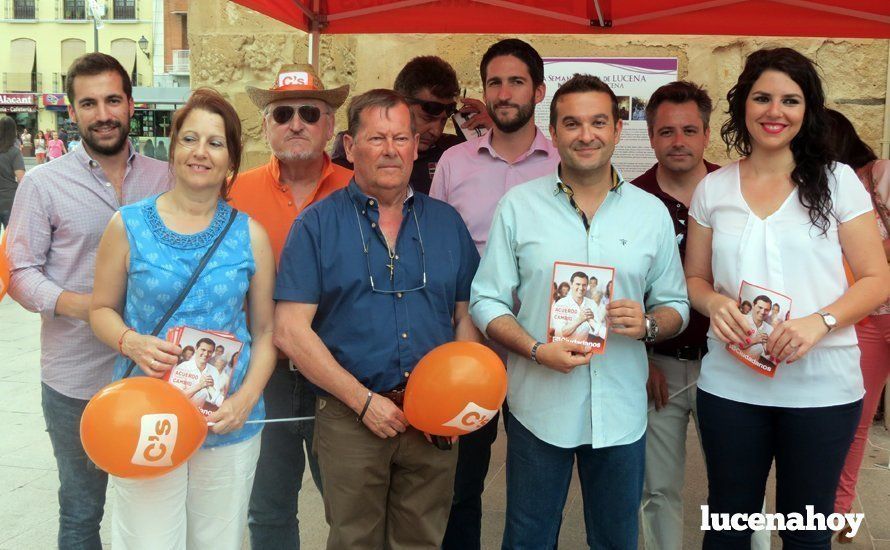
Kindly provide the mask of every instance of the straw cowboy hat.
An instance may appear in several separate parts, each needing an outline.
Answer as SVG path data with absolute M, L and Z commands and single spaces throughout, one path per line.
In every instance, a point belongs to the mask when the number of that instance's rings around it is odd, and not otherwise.
M 282 66 L 279 70 L 275 82 L 270 89 L 263 89 L 252 86 L 247 86 L 246 91 L 253 103 L 262 111 L 270 102 L 286 99 L 313 99 L 323 101 L 335 109 L 341 106 L 345 101 L 349 92 L 349 84 L 327 91 L 310 64 L 291 64 Z

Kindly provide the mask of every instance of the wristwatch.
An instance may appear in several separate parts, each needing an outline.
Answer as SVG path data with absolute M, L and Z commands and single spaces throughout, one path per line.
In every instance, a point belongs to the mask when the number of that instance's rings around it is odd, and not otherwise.
M 823 310 L 821 310 L 816 313 L 820 315 L 823 321 L 827 327 L 829 333 L 836 328 L 838 323 L 836 318 L 831 314 Z
M 647 344 L 654 343 L 657 337 L 659 332 L 659 328 L 656 319 L 652 316 L 647 314 L 643 317 L 645 317 L 645 334 L 642 340 Z

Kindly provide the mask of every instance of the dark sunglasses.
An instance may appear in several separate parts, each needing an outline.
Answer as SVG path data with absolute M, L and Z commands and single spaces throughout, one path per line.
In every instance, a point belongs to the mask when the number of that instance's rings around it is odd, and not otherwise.
M 274 108 L 271 113 L 272 118 L 277 124 L 282 125 L 290 122 L 296 112 L 301 120 L 307 124 L 314 124 L 318 122 L 321 116 L 321 109 L 313 105 L 300 105 L 295 107 L 288 105 L 282 105 Z
M 408 102 L 413 105 L 419 105 L 426 114 L 433 116 L 438 116 L 445 112 L 447 116 L 452 116 L 457 110 L 457 102 L 444 103 L 433 101 L 428 101 L 412 98 L 408 98 Z

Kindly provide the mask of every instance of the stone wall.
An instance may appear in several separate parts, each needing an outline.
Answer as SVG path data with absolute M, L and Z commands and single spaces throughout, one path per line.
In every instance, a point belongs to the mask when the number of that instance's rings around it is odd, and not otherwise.
M 544 56 L 623 56 L 678 57 L 680 77 L 706 85 L 716 104 L 711 126 L 712 140 L 706 157 L 722 163 L 728 158 L 719 136 L 719 128 L 725 118 L 726 94 L 740 72 L 747 54 L 762 47 L 790 46 L 815 59 L 822 68 L 830 105 L 847 114 L 867 142 L 880 152 L 890 40 L 735 37 L 731 36 L 656 36 L 523 35 Z M 189 2 L 189 39 L 191 50 L 191 86 L 213 86 L 227 95 L 243 118 L 246 144 L 244 166 L 249 168 L 265 161 L 269 157 L 260 129 L 260 115 L 244 92 L 245 84 L 270 86 L 279 66 L 286 63 L 305 62 L 307 55 L 307 36 L 298 30 L 225 0 Z M 390 86 L 403 64 L 416 55 L 439 55 L 452 64 L 468 96 L 481 97 L 481 86 L 477 63 L 489 44 L 505 36 L 485 35 L 403 35 L 323 35 L 320 53 L 320 75 L 328 88 L 348 83 L 354 92 Z M 338 129 L 345 126 L 343 108 L 338 115 Z

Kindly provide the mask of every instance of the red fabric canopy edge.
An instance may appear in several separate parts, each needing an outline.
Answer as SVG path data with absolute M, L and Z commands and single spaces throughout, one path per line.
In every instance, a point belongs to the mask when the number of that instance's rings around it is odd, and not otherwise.
M 508 34 L 663 34 L 875 38 L 890 39 L 890 0 L 833 0 L 829 3 L 806 0 L 737 0 L 711 1 L 709 9 L 696 9 L 702 0 L 599 0 L 601 16 L 613 26 L 600 27 L 593 0 L 491 0 L 500 5 L 492 5 L 466 0 L 441 0 L 382 11 L 374 11 L 394 4 L 405 6 L 406 0 L 321 0 L 321 32 L 328 34 L 387 33 Z M 231 0 L 236 3 L 305 31 L 310 30 L 310 20 L 297 4 L 305 6 L 312 0 Z M 543 10 L 576 19 L 569 21 L 507 8 L 502 5 L 513 5 L 524 9 Z M 843 13 L 824 11 L 819 7 Z

